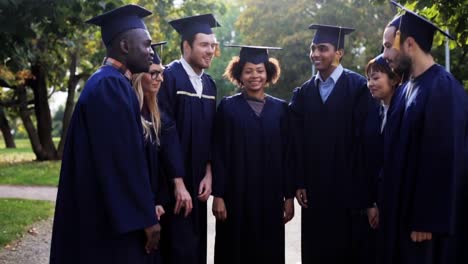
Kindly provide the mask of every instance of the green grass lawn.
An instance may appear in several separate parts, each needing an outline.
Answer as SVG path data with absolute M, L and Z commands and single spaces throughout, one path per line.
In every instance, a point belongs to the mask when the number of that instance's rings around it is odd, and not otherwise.
M 43 219 L 47 219 L 53 215 L 54 207 L 54 203 L 47 201 L 24 200 L 18 199 L 0 199 L 0 247 L 2 247 L 11 241 L 21 238 L 22 234 L 24 234 L 33 223 Z
M 37 162 L 31 161 L 29 162 L 6 163 L 0 164 L 0 184 L 15 185 L 27 185 L 50 186 L 57 186 L 58 183 L 61 161 L 51 161 Z
M 36 162 L 34 153 L 32 151 L 29 139 L 16 139 L 15 141 L 17 148 L 13 149 L 6 149 L 3 140 L 0 146 L 0 184 L 17 185 L 29 185 L 52 186 L 57 186 L 61 161 L 52 161 Z M 54 138 L 54 142 L 58 142 L 59 138 Z
M 16 146 L 16 148 L 10 149 L 5 148 L 5 144 L 2 138 L 0 145 L 0 165 L 4 163 L 11 163 L 27 161 L 31 161 L 35 159 L 36 158 L 32 150 L 29 139 L 17 139 L 15 140 Z

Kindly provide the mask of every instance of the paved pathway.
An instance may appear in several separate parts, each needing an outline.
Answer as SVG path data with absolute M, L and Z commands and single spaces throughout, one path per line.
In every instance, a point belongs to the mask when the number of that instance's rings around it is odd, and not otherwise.
M 35 223 L 31 227 L 33 231 L 25 234 L 21 239 L 10 244 L 8 248 L 4 248 L 0 250 L 0 264 L 49 264 L 49 258 L 52 224 L 52 218 Z
M 47 220 L 33 224 L 34 231 L 25 234 L 23 238 L 13 244 L 8 248 L 0 249 L 0 264 L 47 264 L 49 260 L 50 242 L 52 223 L 52 218 Z M 44 200 L 55 201 L 57 188 L 51 187 L 8 186 L 0 185 L 0 197 L 9 197 L 29 199 Z M 286 225 L 286 264 L 300 264 L 300 209 L 299 204 L 295 203 L 295 216 L 293 220 Z M 208 202 L 208 264 L 213 264 L 213 256 L 215 229 L 215 220 L 211 213 L 212 197 Z
M 45 264 L 49 263 L 49 258 L 52 224 L 53 220 L 51 218 L 46 220 L 35 223 L 30 228 L 30 232 L 25 233 L 21 239 L 0 250 L 0 264 Z M 29 199 L 55 201 L 56 198 L 57 188 L 53 187 L 20 186 L 0 185 L 0 197 Z
M 57 192 L 57 187 L 49 187 L 27 186 L 20 186 L 4 185 L 0 185 L 0 197 L 17 198 L 29 199 L 40 200 L 44 200 L 55 201 Z

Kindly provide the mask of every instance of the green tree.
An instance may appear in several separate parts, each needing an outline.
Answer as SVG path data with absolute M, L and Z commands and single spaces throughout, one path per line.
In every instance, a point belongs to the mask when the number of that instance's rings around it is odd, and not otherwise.
M 69 1 L 64 0 L 58 1 L 42 0 L 36 1 L 26 0 L 24 1 L 0 1 L 0 9 L 3 13 L 0 17 L 0 30 L 5 33 L 0 36 L 0 58 L 3 62 L 4 72 L 15 73 L 13 79 L 3 73 L 0 77 L 3 81 L 2 86 L 12 90 L 11 97 L 0 102 L 4 105 L 15 108 L 21 118 L 30 139 L 33 150 L 39 160 L 55 159 L 60 158 L 62 142 L 60 143 L 58 152 L 52 140 L 52 121 L 48 100 L 53 91 L 68 89 L 69 93 L 74 93 L 79 81 L 89 74 L 92 64 L 78 58 L 86 52 L 93 54 L 93 38 L 84 38 L 87 28 L 83 23 L 85 15 L 105 9 L 105 5 L 97 2 Z M 77 74 L 78 66 L 84 72 Z M 72 104 L 67 110 L 71 113 L 73 106 Z
M 466 90 L 468 87 L 468 71 L 466 71 L 468 64 L 468 0 L 454 0 L 450 1 L 438 0 L 421 0 L 417 1 L 413 0 L 402 0 L 401 4 L 407 4 L 409 8 L 423 15 L 428 18 L 443 29 L 448 29 L 450 34 L 455 37 L 455 41 L 450 41 L 451 59 L 450 64 L 450 68 L 453 75 L 464 84 Z M 434 41 L 432 53 L 439 64 L 445 64 L 445 44 L 446 38 L 441 34 L 436 34 Z
M 243 39 L 250 44 L 259 44 L 283 47 L 283 50 L 271 54 L 279 59 L 282 67 L 282 75 L 278 84 L 268 92 L 285 99 L 290 99 L 292 89 L 300 85 L 311 77 L 312 67 L 309 57 L 311 40 L 314 34 L 308 27 L 311 23 L 337 25 L 354 28 L 357 30 L 345 38 L 345 55 L 342 63 L 346 68 L 362 73 L 364 68 L 368 61 L 380 52 L 382 32 L 386 22 L 394 15 L 389 5 L 373 4 L 369 1 L 357 0 L 318 0 L 313 2 L 305 0 L 292 1 L 282 0 L 274 0 L 267 2 L 261 2 L 253 0 L 242 0 L 244 10 L 236 25 Z
M 213 78 L 215 80 L 217 87 L 218 101 L 224 97 L 231 95 L 238 91 L 236 87 L 228 81 L 222 77 L 223 74 L 227 65 L 231 59 L 239 54 L 239 49 L 225 47 L 226 44 L 242 44 L 243 41 L 237 33 L 235 28 L 235 24 L 239 17 L 241 12 L 241 7 L 236 1 L 226 2 L 226 9 L 230 11 L 216 17 L 222 26 L 215 30 L 217 39 L 219 43 L 220 55 L 214 59 L 208 72 Z
M 0 105 L 0 130 L 2 133 L 4 141 L 6 148 L 16 148 L 16 146 L 12 132 L 11 133 L 12 129 L 6 115 L 4 107 Z
M 76 93 L 90 74 L 98 68 L 105 55 L 105 49 L 101 41 L 99 28 L 83 23 L 89 18 L 114 8 L 135 1 L 125 0 L 83 1 L 79 0 L 23 0 L 21 1 L 0 1 L 0 61 L 0 86 L 9 90 L 0 94 L 0 106 L 18 113 L 27 132 L 34 152 L 39 160 L 57 159 L 61 157 L 68 126 L 77 96 Z M 149 29 L 155 41 L 168 38 L 170 42 L 167 55 L 179 54 L 177 35 L 168 24 L 168 20 L 183 16 L 211 12 L 222 14 L 226 12 L 224 3 L 219 0 L 196 1 L 192 0 L 184 1 L 175 7 L 172 0 L 140 0 L 139 4 L 154 12 L 154 15 L 146 20 Z M 63 115 L 61 139 L 57 149 L 52 142 L 52 119 L 48 100 L 55 91 L 68 91 L 68 96 Z

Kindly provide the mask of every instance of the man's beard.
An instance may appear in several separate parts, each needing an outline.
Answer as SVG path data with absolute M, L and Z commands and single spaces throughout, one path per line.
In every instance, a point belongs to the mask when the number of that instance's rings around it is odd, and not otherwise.
M 401 54 L 397 65 L 394 70 L 402 79 L 401 81 L 403 82 L 407 80 L 408 80 L 412 65 L 412 61 L 410 57 L 404 54 Z

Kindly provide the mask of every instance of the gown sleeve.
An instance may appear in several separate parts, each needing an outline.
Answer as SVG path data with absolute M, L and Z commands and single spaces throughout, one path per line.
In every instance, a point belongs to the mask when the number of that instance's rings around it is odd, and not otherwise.
M 185 174 L 184 168 L 183 157 L 181 150 L 181 146 L 178 135 L 175 123 L 169 116 L 164 113 L 161 116 L 162 129 L 161 130 L 161 154 L 163 162 L 164 167 L 169 179 L 179 178 L 179 177 L 183 178 Z
M 444 76 L 434 82 L 426 103 L 422 132 L 420 139 L 422 148 L 419 157 L 420 168 L 416 176 L 416 181 L 415 185 L 412 224 L 412 230 L 431 232 L 442 234 L 451 234 L 453 227 L 457 175 L 461 173 L 463 161 L 463 149 L 464 136 L 460 131 L 465 131 L 464 122 L 460 122 L 463 118 L 463 104 L 459 103 L 460 98 L 455 92 L 456 85 L 454 80 Z
M 290 148 L 291 152 L 287 162 L 294 179 L 295 183 L 295 189 L 301 189 L 305 188 L 304 167 L 303 168 L 304 161 L 303 157 L 304 135 L 304 126 L 303 128 L 304 120 L 304 116 L 303 93 L 304 86 L 299 88 L 299 87 L 294 89 L 293 94 L 291 101 L 289 105 L 289 111 L 288 111 L 291 128 L 290 134 L 291 140 L 291 144 Z
M 227 175 L 226 160 L 229 160 L 228 154 L 230 145 L 229 140 L 230 136 L 228 134 L 227 122 L 226 117 L 224 112 L 225 104 L 225 98 L 220 103 L 217 109 L 215 116 L 214 131 L 214 135 L 212 147 L 212 151 L 213 155 L 212 162 L 213 178 L 212 195 L 215 197 L 224 197 L 225 192 L 226 188 Z
M 291 162 L 288 162 L 288 158 L 291 157 L 293 151 L 292 146 L 291 127 L 290 116 L 288 112 L 289 110 L 286 102 L 284 107 L 286 115 L 281 125 L 282 135 L 283 135 L 282 140 L 283 140 L 282 145 L 282 149 L 284 153 L 285 157 L 284 161 L 285 161 L 284 165 L 283 174 L 283 194 L 284 198 L 288 199 L 290 198 L 294 198 L 295 194 L 295 180 L 293 170 L 290 166 Z
M 131 88 L 130 84 L 119 78 L 105 78 L 99 83 L 100 87 L 94 93 L 85 108 L 88 127 L 94 128 L 89 137 L 91 149 L 93 164 L 95 164 L 96 176 L 109 220 L 114 231 L 120 234 L 145 228 L 157 223 L 154 210 L 154 202 L 146 162 L 143 137 L 137 100 Z

